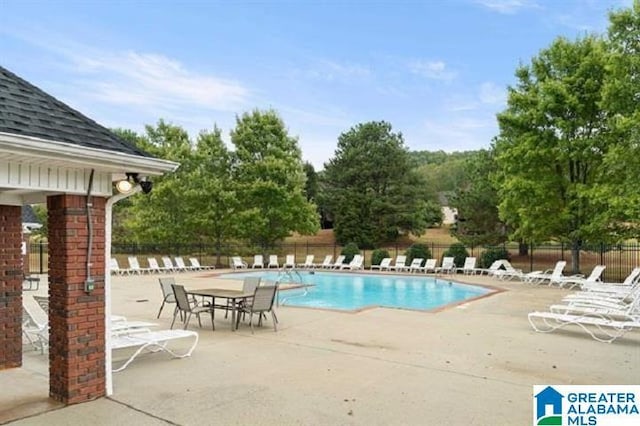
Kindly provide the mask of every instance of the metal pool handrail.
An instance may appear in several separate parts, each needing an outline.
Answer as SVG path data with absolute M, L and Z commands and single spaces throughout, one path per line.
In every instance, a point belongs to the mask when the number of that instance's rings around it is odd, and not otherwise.
M 293 289 L 287 290 L 285 291 L 290 292 L 295 293 L 289 296 L 284 298 L 280 301 L 278 297 L 276 300 L 277 302 L 277 306 L 284 305 L 286 304 L 286 302 L 293 298 L 300 297 L 304 297 L 308 295 L 309 291 L 314 285 L 309 284 L 305 284 L 300 287 L 295 288 Z M 300 293 L 299 293 L 294 290 L 298 290 L 300 289 L 304 290 Z

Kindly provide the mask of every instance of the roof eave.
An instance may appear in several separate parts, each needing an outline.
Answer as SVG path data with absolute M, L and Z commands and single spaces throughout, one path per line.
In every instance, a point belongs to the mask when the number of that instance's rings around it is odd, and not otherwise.
M 9 133 L 0 132 L 0 151 L 5 151 L 18 155 L 55 160 L 68 163 L 70 167 L 93 168 L 100 170 L 116 173 L 136 172 L 145 175 L 159 175 L 176 170 L 180 164 L 172 161 L 122 153 L 114 151 L 91 148 L 68 143 Z

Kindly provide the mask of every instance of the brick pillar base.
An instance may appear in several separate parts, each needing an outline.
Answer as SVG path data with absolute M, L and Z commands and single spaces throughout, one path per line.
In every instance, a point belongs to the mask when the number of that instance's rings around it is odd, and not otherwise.
M 67 404 L 71 404 L 88 401 L 105 395 L 105 329 L 104 325 L 105 305 L 104 295 L 105 199 L 93 197 L 91 212 L 93 228 L 93 238 L 91 262 L 91 274 L 95 283 L 93 292 L 85 292 L 88 233 L 85 196 L 71 195 L 47 196 L 49 234 L 49 288 L 50 310 L 49 314 L 50 334 L 49 356 L 50 372 L 50 397 Z
M 21 252 L 22 232 L 21 206 L 14 206 L 0 205 L 0 369 L 18 367 L 22 365 L 22 277 L 22 256 Z

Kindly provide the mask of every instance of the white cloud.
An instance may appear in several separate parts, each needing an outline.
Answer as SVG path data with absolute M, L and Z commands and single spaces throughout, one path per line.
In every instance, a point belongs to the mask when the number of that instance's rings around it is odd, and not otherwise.
M 477 89 L 468 92 L 460 93 L 449 93 L 443 101 L 443 107 L 445 111 L 453 113 L 459 113 L 473 111 L 484 111 L 493 110 L 497 107 L 501 107 L 506 104 L 507 92 L 506 87 L 502 87 L 492 82 L 483 82 Z
M 232 110 L 246 103 L 250 91 L 239 82 L 188 70 L 179 62 L 163 55 L 140 53 L 130 51 L 86 56 L 75 55 L 70 58 L 74 63 L 78 72 L 83 76 L 80 84 L 88 89 L 97 99 L 107 103 L 146 106 L 162 105 L 166 109 L 180 108 L 187 105 L 216 110 Z
M 415 74 L 431 79 L 448 81 L 454 79 L 458 74 L 454 71 L 448 69 L 446 64 L 442 61 L 425 61 L 417 60 L 409 63 L 408 66 L 410 71 Z
M 307 69 L 302 69 L 294 70 L 294 75 L 301 75 L 314 80 L 337 81 L 357 81 L 369 77 L 373 74 L 370 69 L 363 65 L 351 63 L 341 63 L 336 61 L 325 59 L 315 59 L 309 64 Z
M 71 92 L 82 92 L 82 97 L 116 105 L 133 105 L 166 110 L 183 109 L 185 105 L 213 110 L 226 111 L 234 110 L 241 106 L 246 105 L 251 94 L 250 90 L 239 81 L 222 78 L 212 73 L 196 72 L 175 59 L 161 54 L 131 51 L 121 51 L 97 48 L 39 29 L 12 29 L 3 29 L 10 36 L 24 41 L 56 56 L 57 66 L 74 75 L 66 83 Z
M 479 100 L 484 104 L 495 105 L 504 105 L 506 102 L 506 88 L 500 87 L 494 83 L 490 82 L 485 82 L 481 84 L 478 95 Z
M 518 12 L 523 9 L 530 8 L 535 8 L 540 7 L 535 0 L 475 0 L 475 3 L 479 4 L 493 11 L 503 14 L 514 14 Z
M 417 130 L 418 135 L 409 135 L 412 141 L 421 141 L 419 145 L 410 147 L 415 150 L 443 150 L 449 152 L 454 151 L 473 150 L 490 147 L 491 140 L 497 133 L 497 126 L 495 118 L 481 118 L 449 116 L 437 120 L 433 119 L 426 120 L 422 123 L 422 127 Z

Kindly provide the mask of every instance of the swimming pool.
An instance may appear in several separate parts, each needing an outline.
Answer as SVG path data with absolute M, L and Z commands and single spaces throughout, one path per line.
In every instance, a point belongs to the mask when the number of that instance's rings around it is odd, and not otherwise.
M 241 279 L 248 276 L 260 276 L 265 281 L 296 282 L 311 285 L 304 288 L 279 292 L 279 302 L 284 305 L 342 310 L 356 310 L 368 307 L 377 306 L 418 310 L 430 310 L 443 306 L 488 294 L 492 290 L 482 287 L 456 283 L 447 278 L 439 277 L 337 273 L 313 271 L 300 271 L 284 276 L 279 272 L 266 270 L 240 273 L 220 274 L 221 278 Z

